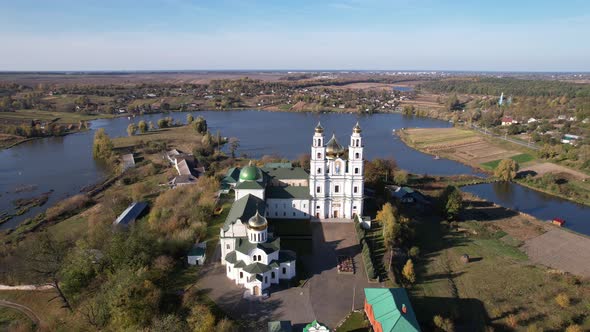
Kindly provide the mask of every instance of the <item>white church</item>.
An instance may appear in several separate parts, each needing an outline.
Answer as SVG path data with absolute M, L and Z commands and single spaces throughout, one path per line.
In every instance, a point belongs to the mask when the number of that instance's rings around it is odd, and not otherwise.
M 260 296 L 273 284 L 278 284 L 281 279 L 290 279 L 296 276 L 296 254 L 288 250 L 281 250 L 280 238 L 274 236 L 268 229 L 269 223 L 267 218 L 279 223 L 281 219 L 305 219 L 323 222 L 329 222 L 333 220 L 351 219 L 355 216 L 362 216 L 363 206 L 363 147 L 360 127 L 357 122 L 353 129 L 348 150 L 340 145 L 334 136 L 325 144 L 323 128 L 319 123 L 316 127 L 311 150 L 310 175 L 302 168 L 294 167 L 289 163 L 271 163 L 259 168 L 251 163 L 247 167 L 230 169 L 222 182 L 222 190 L 234 190 L 235 200 L 225 221 L 220 230 L 221 262 L 226 268 L 227 277 L 248 290 L 249 295 Z

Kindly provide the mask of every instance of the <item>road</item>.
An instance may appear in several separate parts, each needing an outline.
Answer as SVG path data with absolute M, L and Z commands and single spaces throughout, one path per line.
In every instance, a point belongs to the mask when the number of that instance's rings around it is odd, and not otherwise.
M 533 143 L 529 143 L 506 137 L 507 136 L 496 135 L 490 132 L 484 128 L 484 129 L 481 128 L 475 125 L 471 124 L 470 127 L 474 130 L 486 135 L 504 140 L 516 144 L 535 150 L 539 150 L 539 147 L 537 146 Z
M 21 312 L 31 319 L 33 322 L 35 327 L 38 329 L 40 325 L 41 321 L 39 317 L 29 308 L 25 306 L 19 304 L 4 300 L 0 300 L 0 307 L 4 307 L 11 308 L 17 310 Z

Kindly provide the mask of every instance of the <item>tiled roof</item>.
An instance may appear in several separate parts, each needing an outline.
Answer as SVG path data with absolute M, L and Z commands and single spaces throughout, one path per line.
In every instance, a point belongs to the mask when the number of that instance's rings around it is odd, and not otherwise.
M 235 251 L 231 251 L 231 252 L 227 254 L 225 258 L 226 262 L 233 264 L 235 264 L 237 261 L 237 256 Z
M 256 213 L 257 209 L 261 215 L 265 215 L 266 206 L 265 202 L 261 199 L 255 196 L 249 194 L 237 200 L 233 203 L 229 213 L 224 224 L 223 229 L 225 231 L 229 230 L 230 225 L 234 223 L 238 219 L 243 220 L 241 221 L 246 222 Z
M 264 189 L 264 185 L 256 181 L 245 181 L 238 183 L 235 187 L 235 189 Z
M 287 199 L 291 198 L 302 199 L 310 199 L 311 197 L 308 186 L 285 186 L 283 187 L 273 186 L 267 188 L 266 193 L 267 198 Z
M 264 273 L 270 271 L 271 269 L 269 266 L 258 262 L 250 264 L 243 268 L 244 271 L 249 273 L 252 274 Z

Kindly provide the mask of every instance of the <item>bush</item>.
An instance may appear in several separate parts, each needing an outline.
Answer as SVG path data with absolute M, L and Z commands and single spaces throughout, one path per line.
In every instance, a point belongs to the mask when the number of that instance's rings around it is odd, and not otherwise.
M 559 293 L 555 298 L 555 300 L 558 305 L 563 308 L 566 308 L 570 306 L 570 298 L 567 294 L 563 293 Z
M 85 206 L 90 202 L 90 198 L 84 194 L 79 194 L 74 196 L 73 196 L 59 202 L 55 205 L 47 210 L 46 215 L 46 219 L 49 221 L 53 221 L 60 217 L 69 215 Z
M 443 318 L 443 317 L 439 315 L 435 315 L 433 319 L 434 324 L 437 328 L 437 330 L 442 331 L 449 332 L 453 332 L 454 330 L 454 324 L 451 319 L 447 318 Z
M 566 332 L 581 332 L 583 331 L 581 327 L 581 326 L 574 324 L 569 326 L 568 326 L 565 331 Z

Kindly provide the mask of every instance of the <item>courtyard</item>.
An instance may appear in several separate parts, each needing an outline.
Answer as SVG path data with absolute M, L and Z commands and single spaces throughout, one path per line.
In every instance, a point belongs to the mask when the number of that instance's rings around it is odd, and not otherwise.
M 306 245 L 313 247 L 297 261 L 304 266 L 297 267 L 301 271 L 309 278 L 290 288 L 283 284 L 270 290 L 269 298 L 244 298 L 244 289 L 236 285 L 225 276 L 225 270 L 216 257 L 203 267 L 197 286 L 201 290 L 232 318 L 252 324 L 251 328 L 265 329 L 269 320 L 290 320 L 297 330 L 316 319 L 332 328 L 336 327 L 352 309 L 363 309 L 365 287 L 380 287 L 381 284 L 368 282 L 353 223 L 349 222 L 313 222 L 310 224 L 312 235 L 312 241 L 305 241 Z M 356 270 L 353 275 L 339 274 L 337 270 L 337 256 L 352 256 Z

